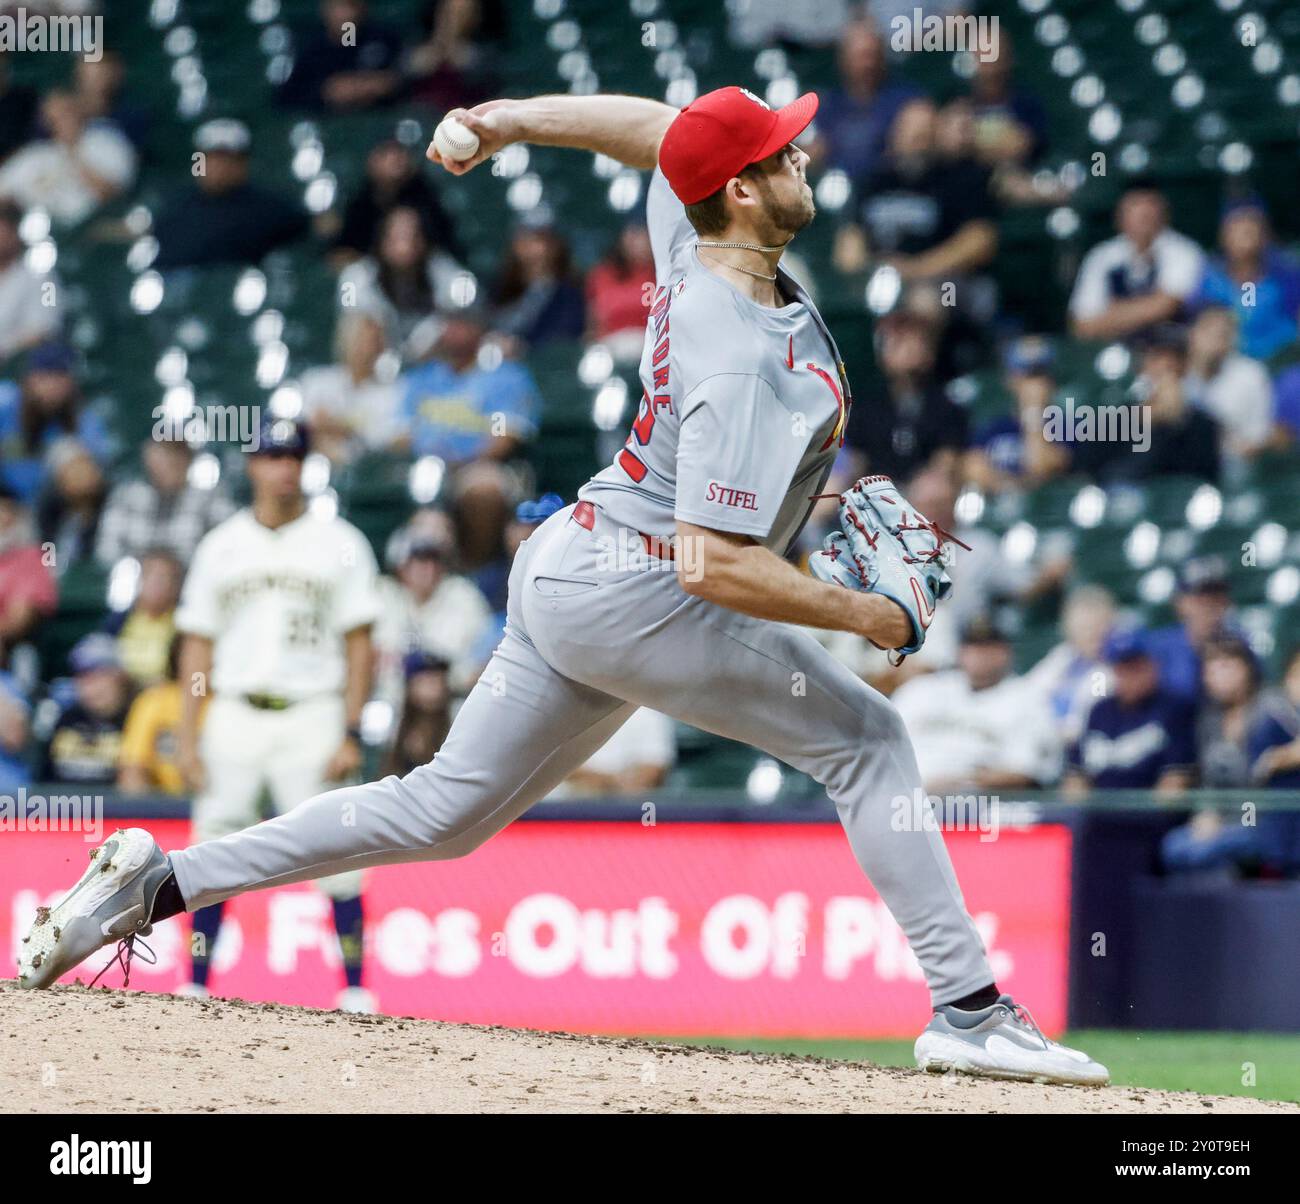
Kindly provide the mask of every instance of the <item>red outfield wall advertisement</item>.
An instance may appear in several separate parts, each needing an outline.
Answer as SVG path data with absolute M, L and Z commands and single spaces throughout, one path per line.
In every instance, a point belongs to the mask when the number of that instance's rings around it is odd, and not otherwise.
M 862 874 L 838 825 L 584 822 L 518 822 L 465 860 L 383 867 L 366 877 L 367 978 L 384 1012 L 462 1022 L 613 1034 L 800 1037 L 912 1037 L 928 1016 L 928 993 L 901 932 Z M 1029 1003 L 1048 1032 L 1064 1029 L 1066 1009 L 1071 836 L 1063 826 L 1046 825 L 981 841 L 977 832 L 949 833 L 946 841 L 1001 987 Z M 211 983 L 214 994 L 331 1008 L 342 979 L 328 900 L 307 883 L 239 897 L 228 904 Z M 53 904 L 84 869 L 89 845 L 79 833 L 0 833 L 0 941 L 12 976 L 16 949 L 39 904 Z M 169 992 L 188 978 L 188 923 L 179 918 L 160 924 L 149 941 L 159 960 L 151 966 L 136 958 L 130 987 Z M 188 843 L 187 823 L 142 820 L 167 850 Z M 105 950 L 79 972 L 85 982 L 109 959 Z M 121 985 L 121 971 L 115 967 L 100 982 Z

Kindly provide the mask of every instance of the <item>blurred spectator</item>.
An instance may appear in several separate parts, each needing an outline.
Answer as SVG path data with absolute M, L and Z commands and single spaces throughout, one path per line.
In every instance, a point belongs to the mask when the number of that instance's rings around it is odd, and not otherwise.
M 1230 307 L 1235 313 L 1239 322 L 1242 351 L 1248 356 L 1265 360 L 1297 339 L 1297 316 L 1300 311 L 1300 262 L 1274 245 L 1267 213 L 1260 198 L 1246 197 L 1232 202 L 1225 207 L 1219 229 L 1220 255 L 1205 263 L 1192 304 L 1209 304 Z
M 295 51 L 292 72 L 278 90 L 278 100 L 286 105 L 345 112 L 370 108 L 392 101 L 402 86 L 400 70 L 401 42 L 400 34 L 369 17 L 369 6 L 362 0 L 321 0 L 319 23 L 295 35 Z
M 195 132 L 194 148 L 202 155 L 199 174 L 182 190 L 165 202 L 155 217 L 153 232 L 160 245 L 155 265 L 159 269 L 229 263 L 258 263 L 269 251 L 300 238 L 308 229 L 308 216 L 300 206 L 249 181 L 250 132 L 242 122 L 216 118 L 201 125 Z
M 999 31 L 997 55 L 988 59 L 976 54 L 969 96 L 973 109 L 976 148 L 980 160 L 989 166 L 1029 167 L 1038 162 L 1046 149 L 1048 141 L 1048 124 L 1046 112 L 1038 97 L 1013 82 L 1014 58 L 1012 43 L 1008 33 L 1003 29 Z
M 832 45 L 840 34 L 850 14 L 849 0 L 819 0 L 815 3 L 792 4 L 789 0 L 745 0 L 745 2 L 726 5 L 729 39 L 741 46 L 760 47 L 776 44 L 789 45 L 825 46 Z
M 996 252 L 998 239 L 994 208 L 981 172 L 954 169 L 953 164 L 940 158 L 937 142 L 937 109 L 930 100 L 912 99 L 901 106 L 890 130 L 887 152 L 872 172 L 856 184 L 854 197 L 845 209 L 851 219 L 837 233 L 834 263 L 843 272 L 857 272 L 868 265 L 893 267 L 902 281 L 935 280 L 957 283 L 958 304 L 965 307 L 970 300 L 965 294 L 989 292 L 970 279 L 990 264 Z
M 177 735 L 181 718 L 182 686 L 178 679 L 179 650 L 183 637 L 174 632 L 167 646 L 163 675 L 138 694 L 130 706 L 125 723 L 120 752 L 117 785 L 124 791 L 134 793 L 156 792 L 177 795 L 186 794 L 187 786 L 177 762 Z
M 1147 634 L 1135 629 L 1121 629 L 1108 637 L 1102 655 L 1113 671 L 1112 694 L 1097 701 L 1089 712 L 1079 739 L 1068 747 L 1065 789 L 1072 794 L 1092 789 L 1152 790 L 1165 795 L 1179 792 L 1192 785 L 1196 759 L 1194 736 L 1195 713 L 1192 706 L 1161 688 L 1159 668 L 1150 651 Z
M 1218 556 L 1202 556 L 1185 561 L 1179 568 L 1174 606 L 1179 623 L 1147 632 L 1146 647 L 1158 664 L 1161 686 L 1167 693 L 1193 703 L 1200 697 L 1202 651 L 1213 637 L 1223 632 L 1232 633 L 1231 601 L 1226 564 Z
M 51 273 L 39 274 L 28 267 L 24 259 L 24 246 L 18 234 L 23 212 L 11 202 L 0 201 L 0 360 L 6 359 L 28 349 L 55 334 L 61 322 L 54 302 L 57 295 L 57 280 Z
M 887 474 L 899 482 L 932 465 L 952 471 L 968 442 L 968 414 L 946 397 L 936 373 L 937 337 L 933 324 L 902 309 L 877 321 L 875 341 L 877 358 L 885 386 L 868 405 L 853 406 L 847 426 L 845 443 L 861 456 L 863 472 Z
M 451 725 L 450 703 L 451 693 L 448 682 L 449 663 L 437 655 L 426 651 L 413 651 L 403 658 L 400 665 L 404 682 L 400 703 L 400 717 L 395 735 L 385 759 L 382 774 L 404 776 L 412 770 L 431 761 L 445 740 Z
M 1102 656 L 1103 645 L 1115 622 L 1115 602 L 1109 591 L 1097 585 L 1082 585 L 1071 590 L 1064 603 L 1061 620 L 1064 640 L 1048 652 L 1025 676 L 1047 702 L 1058 732 L 1065 744 L 1078 739 L 1091 706 L 1108 691 L 1110 674 Z
M 509 508 L 530 491 L 527 468 L 516 460 L 525 443 L 535 437 L 538 397 L 532 377 L 523 365 L 501 359 L 499 349 L 483 349 L 484 321 L 480 312 L 468 308 L 450 315 L 438 345 L 436 358 L 412 370 L 405 378 L 402 411 L 410 433 L 403 441 L 416 456 L 439 456 L 452 472 L 449 491 L 455 506 L 462 551 L 466 564 L 475 569 L 498 555 Z
M 1004 381 L 1013 401 L 1012 413 L 986 421 L 974 430 L 971 447 L 963 459 L 963 475 L 985 493 L 998 493 L 1013 489 L 1033 488 L 1064 473 L 1069 467 L 1070 457 L 1065 443 L 1047 438 L 1045 409 L 1052 404 L 1057 390 L 1052 346 L 1042 337 L 1027 336 L 1013 341 L 1004 352 Z
M 387 138 L 375 145 L 367 155 L 365 177 L 359 190 L 347 203 L 342 216 L 340 229 L 334 239 L 333 261 L 338 268 L 370 252 L 377 244 L 383 219 L 395 208 L 412 209 L 419 215 L 426 239 L 432 246 L 443 248 L 457 257 L 460 253 L 453 223 L 446 213 L 436 190 L 408 148 L 394 138 Z
M 41 116 L 49 137 L 30 143 L 10 156 L 0 168 L 0 195 L 9 197 L 24 208 L 38 206 L 46 210 L 56 222 L 72 225 L 82 222 L 102 206 L 127 191 L 135 178 L 136 152 L 124 134 L 109 122 L 88 123 L 80 101 L 69 91 L 58 89 L 50 91 L 42 101 Z
M 29 784 L 30 776 L 25 757 L 31 709 L 17 679 L 9 673 L 0 669 L 0 796 L 7 795 L 12 797 Z
M 39 104 L 39 95 L 33 87 L 12 82 L 10 52 L 0 51 L 0 165 L 36 134 L 36 120 Z
M 1204 261 L 1200 248 L 1190 239 L 1168 227 L 1168 202 L 1157 186 L 1148 181 L 1135 181 L 1127 187 L 1116 208 L 1117 235 L 1091 248 L 1082 262 L 1069 304 L 1072 331 L 1078 338 L 1095 340 L 1126 339 L 1152 327 L 1179 317 L 1198 284 Z
M 1250 870 L 1269 875 L 1300 873 L 1300 814 L 1261 807 L 1248 815 L 1244 810 L 1198 812 L 1188 823 L 1167 833 L 1160 852 L 1165 869 L 1171 872 Z M 1300 789 L 1300 648 L 1295 649 L 1287 662 L 1281 692 L 1266 694 L 1256 709 L 1246 735 L 1246 750 L 1251 763 L 1250 782 L 1265 789 Z M 1206 655 L 1208 693 L 1212 652 Z
M 667 716 L 647 708 L 637 708 L 620 728 L 548 797 L 555 798 L 602 795 L 609 796 L 634 796 L 662 787 L 676 759 L 676 739 L 673 721 Z
M 410 94 L 412 99 L 444 111 L 454 107 L 470 107 L 499 91 L 492 63 L 507 37 L 507 6 L 504 0 L 426 0 L 421 17 L 423 41 L 408 54 L 403 68 L 411 79 Z
M 872 22 L 855 18 L 840 33 L 837 55 L 839 84 L 819 91 L 820 99 L 816 125 L 817 136 L 808 149 L 815 166 L 837 168 L 845 172 L 852 181 L 863 179 L 874 169 L 886 143 L 890 128 L 900 108 L 908 101 L 921 95 L 915 87 L 890 81 L 884 38 Z
M 1012 673 L 1012 647 L 1009 633 L 990 615 L 976 615 L 962 626 L 956 669 L 920 675 L 901 685 L 892 697 L 911 737 L 926 792 L 945 794 L 967 789 L 993 790 L 1045 785 L 1054 780 L 1059 768 L 1059 745 L 1043 701 L 1029 681 Z
M 74 437 L 65 437 L 53 444 L 47 455 L 50 477 L 38 503 L 37 520 L 41 542 L 54 547 L 56 572 L 61 575 L 73 564 L 93 557 L 99 523 L 108 487 L 103 471 L 92 455 Z
M 551 225 L 524 224 L 516 228 L 503 260 L 493 297 L 493 327 L 503 334 L 531 347 L 554 340 L 576 340 L 582 337 L 586 322 L 583 292 L 572 269 L 570 248 L 564 237 Z
M 192 453 L 188 445 L 181 441 L 147 439 L 143 444 L 142 459 L 145 477 L 121 481 L 111 492 L 101 520 L 96 547 L 96 558 L 108 569 L 125 556 L 139 557 L 152 548 L 166 548 L 183 564 L 187 564 L 196 544 L 208 530 L 234 513 L 235 507 L 221 488 L 201 488 L 188 482 Z
M 140 557 L 139 583 L 135 598 L 128 610 L 114 613 L 105 624 L 105 630 L 116 637 L 118 654 L 123 669 L 137 687 L 151 686 L 163 680 L 168 674 L 175 633 L 175 612 L 179 599 L 184 572 L 182 564 L 168 548 L 147 549 Z
M 4 663 L 12 648 L 30 634 L 40 618 L 53 614 L 57 606 L 58 594 L 55 578 L 47 564 L 45 552 L 35 541 L 35 533 L 30 516 L 15 492 L 0 484 L 0 664 Z
M 113 447 L 112 438 L 97 408 L 85 405 L 76 371 L 76 357 L 69 346 L 48 342 L 33 349 L 27 356 L 25 372 L 18 386 L 5 382 L 0 384 L 0 475 L 27 503 L 34 503 L 49 476 L 48 454 L 56 442 L 72 435 L 98 459 L 108 459 Z
M 80 639 L 67 658 L 74 677 L 74 699 L 56 715 L 45 740 L 38 780 L 51 783 L 109 785 L 116 783 L 123 728 L 131 699 L 128 682 L 118 663 L 115 641 L 105 633 L 93 633 Z
M 325 454 L 336 463 L 348 463 L 365 450 L 388 447 L 399 435 L 398 408 L 400 397 L 396 381 L 396 355 L 385 355 L 384 330 L 376 320 L 360 314 L 344 314 L 337 323 L 335 338 L 337 363 L 309 369 L 299 379 L 303 402 L 303 415 L 311 424 L 314 450 Z
M 1237 352 L 1237 320 L 1231 308 L 1216 304 L 1201 310 L 1191 327 L 1188 348 L 1188 383 L 1194 404 L 1208 412 L 1219 425 L 1222 455 L 1226 461 L 1238 463 L 1250 460 L 1272 442 L 1274 405 L 1272 382 L 1263 364 Z
M 1300 441 L 1300 363 L 1281 372 L 1274 382 L 1274 425 L 1272 441 L 1275 446 L 1285 446 Z
M 1196 732 L 1199 785 L 1219 789 L 1250 785 L 1252 760 L 1249 745 L 1250 732 L 1261 717 L 1259 706 L 1262 677 L 1261 666 L 1247 643 L 1238 637 L 1222 635 L 1211 639 L 1204 649 L 1202 660 L 1202 702 L 1198 711 Z
M 1163 326 L 1145 334 L 1141 362 L 1141 373 L 1134 386 L 1138 399 L 1129 406 L 1128 439 L 1123 438 L 1124 426 L 1114 427 L 1120 437 L 1106 437 L 1100 424 L 1093 439 L 1075 439 L 1070 444 L 1073 468 L 1103 481 L 1143 480 L 1166 475 L 1195 476 L 1215 483 L 1220 473 L 1220 433 L 1217 421 L 1206 412 L 1191 406 L 1186 378 L 1188 362 L 1186 336 L 1179 327 Z
M 609 252 L 588 274 L 586 282 L 586 301 L 589 325 L 588 337 L 606 344 L 617 363 L 637 364 L 642 353 L 648 310 L 655 286 L 655 270 L 648 230 L 642 221 L 626 223 Z
M 442 313 L 456 304 L 456 283 L 462 269 L 446 252 L 430 246 L 417 210 L 404 206 L 391 209 L 381 221 L 374 253 L 347 266 L 339 276 L 339 301 L 342 314 L 355 313 L 369 317 L 381 325 L 387 345 L 398 351 L 405 362 L 413 362 L 426 356 L 444 328 Z
M 1258 720 L 1250 733 L 1250 751 L 1252 759 L 1252 782 L 1273 789 L 1300 789 L 1300 644 L 1291 651 L 1285 664 L 1281 691 L 1267 693 Z
M 455 554 L 454 528 L 448 515 L 435 511 L 420 511 L 390 538 L 386 558 L 393 576 L 380 577 L 379 587 L 381 610 L 372 635 L 376 660 L 376 695 L 398 706 L 403 692 L 403 658 L 415 651 L 433 653 L 447 662 L 449 687 L 458 694 L 466 693 L 477 666 L 470 655 L 491 619 L 490 605 L 473 582 L 453 571 L 450 563 Z
M 145 107 L 124 98 L 123 93 L 126 71 L 124 60 L 117 51 L 105 48 L 98 59 L 78 57 L 74 65 L 73 87 L 75 96 L 87 121 L 93 123 L 110 123 L 123 133 L 138 153 L 143 150 L 149 126 L 149 114 Z

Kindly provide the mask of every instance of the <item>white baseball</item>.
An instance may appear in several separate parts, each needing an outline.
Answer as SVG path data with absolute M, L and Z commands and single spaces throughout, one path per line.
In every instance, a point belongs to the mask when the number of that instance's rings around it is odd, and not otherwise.
M 479 137 L 460 120 L 448 117 L 443 119 L 435 129 L 433 140 L 434 146 L 440 156 L 446 159 L 458 161 L 467 160 L 477 153 L 479 146 Z

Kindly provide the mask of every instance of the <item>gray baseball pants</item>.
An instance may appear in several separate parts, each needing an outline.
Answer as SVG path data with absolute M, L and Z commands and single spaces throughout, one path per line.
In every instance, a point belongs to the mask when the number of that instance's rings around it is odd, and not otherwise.
M 572 521 L 570 506 L 548 519 L 520 549 L 511 572 L 506 636 L 458 714 L 445 744 L 434 760 L 404 776 L 327 792 L 268 822 L 170 854 L 179 887 L 190 911 L 253 890 L 387 864 L 464 857 L 523 813 L 589 757 L 641 705 L 702 729 L 753 746 L 813 777 L 832 798 L 857 860 L 909 940 L 936 1005 L 953 1001 L 993 981 L 983 946 L 965 906 L 940 832 L 891 825 L 897 799 L 911 800 L 922 785 L 907 731 L 892 705 L 837 661 L 807 631 L 742 615 L 683 592 L 669 561 L 623 555 L 617 533 L 599 511 L 593 532 Z

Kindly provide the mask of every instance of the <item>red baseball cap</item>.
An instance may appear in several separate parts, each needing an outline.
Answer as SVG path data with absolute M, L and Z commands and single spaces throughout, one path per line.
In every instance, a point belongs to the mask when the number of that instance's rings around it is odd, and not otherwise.
M 695 204 L 719 189 L 748 165 L 762 160 L 795 139 L 811 123 L 819 104 L 816 93 L 807 93 L 776 111 L 748 90 L 733 85 L 707 93 L 684 107 L 665 132 L 659 151 L 659 165 L 677 197 L 685 204 Z

